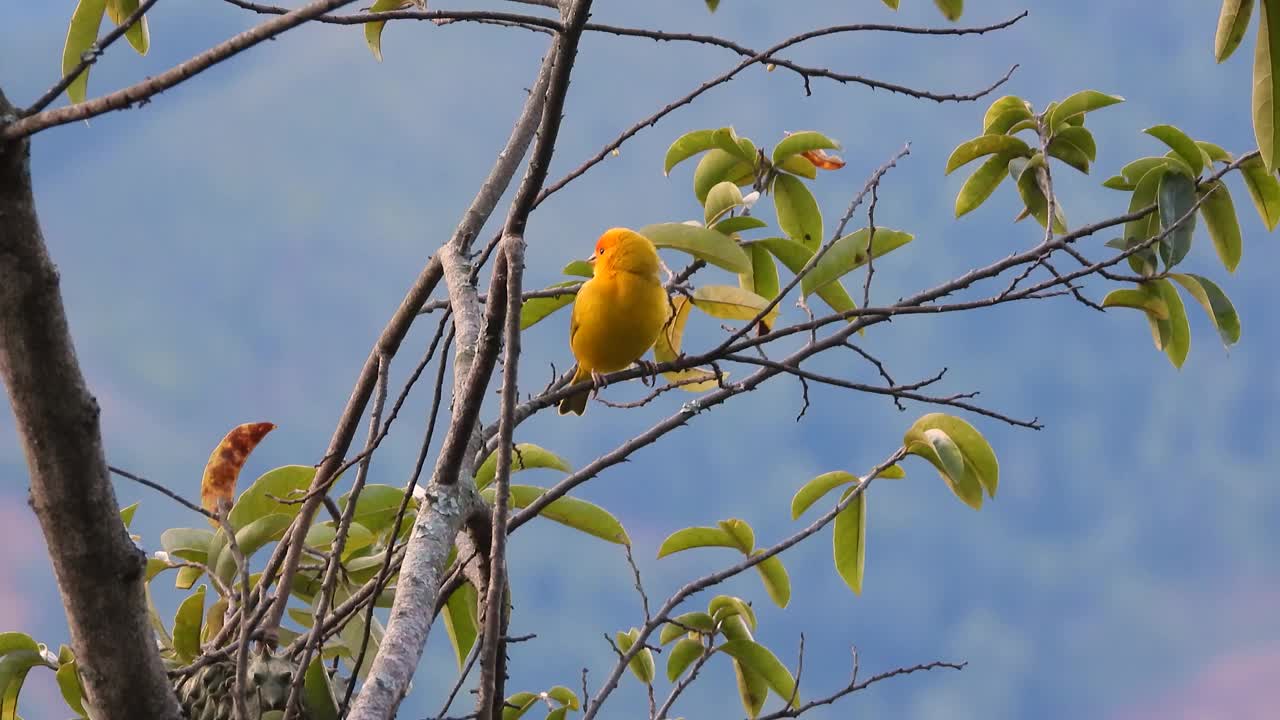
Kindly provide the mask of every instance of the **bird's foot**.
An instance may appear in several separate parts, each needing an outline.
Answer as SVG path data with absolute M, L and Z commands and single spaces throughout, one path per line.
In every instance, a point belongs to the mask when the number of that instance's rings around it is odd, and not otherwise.
M 591 375 L 592 384 L 591 397 L 596 398 L 601 390 L 608 385 L 604 375 L 598 371 L 592 370 Z
M 634 363 L 640 367 L 645 374 L 640 377 L 642 383 L 647 387 L 652 387 L 656 386 L 658 372 L 656 363 L 645 359 L 638 359 Z

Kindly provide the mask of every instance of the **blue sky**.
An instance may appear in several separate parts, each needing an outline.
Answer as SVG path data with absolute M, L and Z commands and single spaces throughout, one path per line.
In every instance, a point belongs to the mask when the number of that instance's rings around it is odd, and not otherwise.
M 789 662 L 806 633 L 805 695 L 818 697 L 846 681 L 849 645 L 859 646 L 864 673 L 937 658 L 969 661 L 967 670 L 897 679 L 813 717 L 1138 719 L 1233 714 L 1280 701 L 1267 677 L 1280 668 L 1277 453 L 1280 329 L 1268 316 L 1279 252 L 1236 181 L 1231 183 L 1245 232 L 1244 262 L 1229 278 L 1199 235 L 1188 266 L 1219 281 L 1242 311 L 1243 341 L 1226 353 L 1201 315 L 1192 314 L 1192 354 L 1179 372 L 1152 348 L 1144 321 L 1129 310 L 1100 314 L 1064 299 L 937 317 L 900 318 L 865 339 L 901 379 L 926 377 L 947 366 L 947 392 L 981 390 L 984 404 L 1047 424 L 1038 434 L 973 417 L 1002 459 L 1001 495 L 976 514 L 957 502 L 923 462 L 908 464 L 909 481 L 872 487 L 866 589 L 855 598 L 831 569 L 829 534 L 784 556 L 797 587 L 787 611 L 770 606 L 754 576 L 733 581 L 727 589 L 757 602 L 763 639 Z M 109 460 L 194 497 L 208 452 L 230 425 L 268 419 L 280 426 L 253 455 L 246 478 L 281 464 L 316 462 L 373 338 L 430 252 L 446 239 L 509 130 L 547 39 L 521 30 L 465 25 L 392 24 L 384 34 L 385 63 L 374 63 L 357 28 L 306 27 L 236 58 L 136 109 L 45 132 L 33 144 L 33 170 L 45 234 L 58 265 L 80 360 L 101 404 Z M 1034 244 L 1038 228 L 1009 222 L 1017 210 L 1010 187 L 958 222 L 950 210 L 965 173 L 941 174 L 949 149 L 979 132 L 985 102 L 941 105 L 814 79 L 811 98 L 793 74 L 753 70 L 678 111 L 542 206 L 530 220 L 528 286 L 548 284 L 606 228 L 698 217 L 686 166 L 663 178 L 661 153 L 684 130 L 728 125 L 768 146 L 786 130 L 819 129 L 843 141 L 848 167 L 813 186 L 830 224 L 871 171 L 909 141 L 913 152 L 883 182 L 876 222 L 915 233 L 917 240 L 877 265 L 875 296 L 886 302 Z M 1101 154 L 1091 176 L 1055 172 L 1073 226 L 1123 212 L 1128 196 L 1099 187 L 1127 161 L 1163 150 L 1140 130 L 1163 121 L 1241 153 L 1254 147 L 1248 114 L 1252 41 L 1221 67 L 1211 59 L 1216 7 L 1191 0 L 1164 3 L 1161 11 L 1102 0 L 1058 3 L 994 0 L 969 8 L 964 22 L 980 25 L 1032 10 L 1015 28 L 983 37 L 933 39 L 861 34 L 819 40 L 790 54 L 800 62 L 940 91 L 971 92 L 1021 64 L 1006 90 L 1040 105 L 1086 87 L 1128 98 L 1090 119 Z M 612 509 L 628 528 L 652 596 L 731 559 L 714 551 L 654 561 L 660 540 L 676 528 L 741 516 L 764 542 L 790 532 L 789 497 L 809 477 L 832 469 L 865 470 L 891 451 L 922 406 L 901 414 L 881 398 L 822 391 L 798 424 L 799 387 L 785 378 L 729 403 L 584 487 L 578 494 Z M 518 534 L 514 552 L 515 632 L 540 636 L 513 649 L 513 690 L 577 684 L 584 665 L 595 687 L 612 660 L 602 636 L 641 620 L 618 549 L 536 522 Z M 552 176 L 558 178 L 635 121 L 738 62 L 724 50 L 593 35 L 583 41 Z M 720 34 L 758 48 L 808 28 L 850 21 L 942 25 L 931 2 L 907 0 L 895 15 L 878 2 L 794 4 L 728 0 L 711 16 L 700 2 L 600 2 L 593 17 L 601 22 Z M 52 645 L 67 637 L 37 527 L 25 502 L 27 475 L 8 412 L 0 414 L 0 537 L 21 559 L 0 569 L 0 629 L 26 629 Z M 229 6 L 161 3 L 152 15 L 153 52 L 144 59 L 120 46 L 94 70 L 89 91 L 104 92 L 157 72 L 258 21 Z M 0 85 L 16 103 L 28 102 L 55 80 L 70 2 L 9 4 L 0 14 Z M 681 399 L 672 396 L 634 413 L 593 406 L 587 420 L 539 416 L 517 434 L 582 465 L 671 411 Z M 374 481 L 402 484 L 411 468 L 427 394 L 416 393 L 374 467 Z M 434 635 L 403 718 L 430 716 L 455 672 L 443 632 Z M 552 362 L 567 367 L 566 315 L 530 330 L 522 376 L 540 387 Z M 688 717 L 730 717 L 739 710 L 728 667 L 713 667 L 680 711 Z M 203 523 L 157 496 L 120 484 L 121 502 L 143 501 L 136 527 L 153 547 L 163 527 Z M 33 677 L 31 701 L 30 718 L 59 712 L 46 678 Z M 411 333 L 393 376 L 402 379 L 431 334 L 426 324 Z M 628 681 L 607 716 L 628 718 L 642 694 Z M 865 376 L 867 368 L 834 356 L 814 368 Z M 712 342 L 717 324 L 697 318 L 688 344 Z M 1086 289 L 1099 299 L 1108 285 L 1090 280 Z

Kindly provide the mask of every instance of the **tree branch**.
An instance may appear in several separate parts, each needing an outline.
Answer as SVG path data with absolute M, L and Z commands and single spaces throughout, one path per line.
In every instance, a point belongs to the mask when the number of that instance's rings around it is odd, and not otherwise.
M 90 393 L 77 361 L 60 292 L 58 273 L 44 243 L 32 193 L 27 140 L 0 139 L 0 369 L 30 473 L 30 502 L 40 523 L 61 595 L 86 697 L 102 718 L 154 718 L 176 720 L 182 716 L 159 656 L 145 601 L 145 555 L 132 541 L 122 523 L 103 450 L 97 401 Z M 0 91 L 0 118 L 17 112 Z

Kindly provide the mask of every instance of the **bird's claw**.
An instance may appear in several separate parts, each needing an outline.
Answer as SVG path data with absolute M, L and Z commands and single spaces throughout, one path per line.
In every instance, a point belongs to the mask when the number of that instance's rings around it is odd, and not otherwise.
M 600 390 L 607 386 L 607 382 L 604 375 L 597 371 L 593 370 L 591 373 L 592 386 L 591 397 L 596 398 L 599 394 Z
M 646 387 L 652 387 L 656 386 L 658 372 L 656 363 L 645 359 L 639 359 L 634 362 L 646 373 L 639 378 Z

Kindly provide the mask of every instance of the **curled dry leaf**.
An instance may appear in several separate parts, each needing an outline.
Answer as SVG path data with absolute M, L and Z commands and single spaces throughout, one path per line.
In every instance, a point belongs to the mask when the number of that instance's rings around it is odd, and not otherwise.
M 800 155 L 811 162 L 816 168 L 829 171 L 843 168 L 846 164 L 844 160 L 837 155 L 831 154 L 821 149 L 816 149 L 800 153 Z
M 201 485 L 201 505 L 208 511 L 216 514 L 219 502 L 225 500 L 229 503 L 233 501 L 238 476 L 248 456 L 267 433 L 276 428 L 274 424 L 267 422 L 241 424 L 230 430 L 212 453 L 205 467 Z M 211 520 L 211 524 L 217 525 L 217 521 Z

